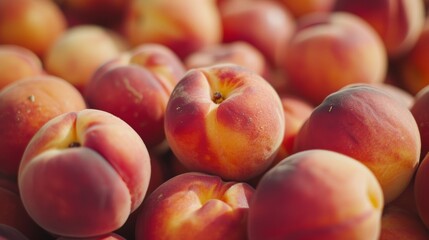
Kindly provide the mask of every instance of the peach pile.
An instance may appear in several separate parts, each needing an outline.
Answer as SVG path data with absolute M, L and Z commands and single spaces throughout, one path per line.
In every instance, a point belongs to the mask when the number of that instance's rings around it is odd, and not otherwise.
M 63 240 L 184 239 L 374 240 L 429 239 L 429 30 L 429 0 L 0 0 L 0 239 Z

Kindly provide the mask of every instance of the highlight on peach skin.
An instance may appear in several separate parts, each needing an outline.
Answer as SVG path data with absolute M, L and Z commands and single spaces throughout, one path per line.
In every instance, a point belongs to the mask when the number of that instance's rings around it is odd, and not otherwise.
M 327 150 L 317 150 L 304 151 L 291 155 L 269 170 L 261 179 L 255 191 L 249 206 L 248 225 L 248 236 L 249 240 L 270 239 L 287 239 L 342 240 L 346 239 L 365 240 L 377 240 L 380 234 L 382 209 L 384 205 L 383 194 L 380 184 L 372 172 L 360 162 L 343 154 Z
M 384 197 L 386 202 L 390 202 L 397 198 L 407 187 L 417 169 L 420 157 L 421 143 L 419 130 L 415 119 L 406 105 L 399 102 L 397 98 L 380 88 L 367 85 L 355 85 L 346 87 L 329 95 L 322 103 L 315 108 L 310 116 L 303 125 L 297 135 L 294 144 L 294 152 L 311 149 L 325 149 L 343 153 L 360 161 L 373 171 L 383 189 Z

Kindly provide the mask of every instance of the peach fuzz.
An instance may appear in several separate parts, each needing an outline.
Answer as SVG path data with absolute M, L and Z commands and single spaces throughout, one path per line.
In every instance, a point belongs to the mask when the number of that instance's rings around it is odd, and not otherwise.
M 7 44 L 18 45 L 28 49 L 36 54 L 40 57 L 43 57 L 46 52 L 56 40 L 59 37 L 63 34 L 67 27 L 66 19 L 62 12 L 54 2 L 49 0 L 42 0 L 38 1 L 28 0 L 16 0 L 12 1 L 4 0 L 0 2 L 0 44 Z
M 401 208 L 393 206 L 387 206 L 383 211 L 381 222 L 381 232 L 379 240 L 425 240 L 429 239 L 429 234 L 428 230 L 422 222 L 420 218 L 416 215 Z
M 103 64 L 109 60 L 117 56 L 128 48 L 126 41 L 118 34 L 110 29 L 95 25 L 79 25 L 67 29 L 61 37 L 57 39 L 47 52 L 42 60 L 44 64 L 47 73 L 60 77 L 68 81 L 82 92 L 95 71 Z
M 429 17 L 420 33 L 416 43 L 405 55 L 396 62 L 397 69 L 399 81 L 403 86 L 403 88 L 410 92 L 412 95 L 416 94 L 426 86 L 429 85 L 429 71 L 427 67 L 427 64 L 429 60 Z
M 310 116 L 301 128 L 295 139 L 294 152 L 312 149 L 326 149 L 342 153 L 360 161 L 373 171 L 382 187 L 386 203 L 390 202 L 399 196 L 409 184 L 418 166 L 421 146 L 420 135 L 417 124 L 409 109 L 404 104 L 400 104 L 396 98 L 381 89 L 365 85 L 347 87 L 331 94 L 319 105 L 315 108 Z
M 225 182 L 218 176 L 194 172 L 190 172 L 175 176 L 164 183 L 151 194 L 148 197 L 143 204 L 138 216 L 136 228 L 136 240 L 165 239 L 228 239 L 232 240 L 237 239 L 246 239 L 247 214 L 249 209 L 248 205 L 255 189 L 245 183 L 237 182 Z
M 245 41 L 251 44 L 260 51 L 271 65 L 277 66 L 281 63 L 283 56 L 287 50 L 287 45 L 295 29 L 295 21 L 287 9 L 283 8 L 282 5 L 274 1 L 242 0 L 232 0 L 219 3 L 219 11 L 221 16 L 223 29 L 223 42 Z
M 296 19 L 298 19 L 305 16 L 306 15 L 316 13 L 330 13 L 334 4 L 335 4 L 336 0 L 302 0 L 298 1 L 294 0 L 276 0 L 279 2 L 283 4 L 289 11 L 293 16 Z
M 238 65 L 230 64 L 220 64 L 202 68 L 191 69 L 179 82 L 171 94 L 166 110 L 164 123 L 166 139 L 173 153 L 184 166 L 190 170 L 203 172 L 217 175 L 225 179 L 238 181 L 249 179 L 265 171 L 271 164 L 283 139 L 285 125 L 284 114 L 280 98 L 272 86 L 263 78 L 252 71 Z
M 185 73 L 185 69 L 182 63 L 172 51 L 162 45 L 156 44 L 144 44 L 117 57 L 100 66 L 87 84 L 84 95 L 89 107 L 109 112 L 117 116 L 129 124 L 138 133 L 145 143 L 148 148 L 152 148 L 161 143 L 165 140 L 164 127 L 164 117 L 166 106 L 173 88 Z
M 259 50 L 249 43 L 244 41 L 235 41 L 237 42 L 223 43 L 207 47 L 196 51 L 192 53 L 185 59 L 184 58 L 184 63 L 187 69 L 191 69 L 201 67 L 206 67 L 217 64 L 228 63 L 236 64 L 249 69 L 260 75 L 268 78 L 269 67 L 267 62 L 263 54 Z
M 293 149 L 295 138 L 304 122 L 308 119 L 312 112 L 314 108 L 314 106 L 300 98 L 289 94 L 280 95 L 285 117 L 285 130 L 283 140 L 278 152 L 272 165 L 274 165 L 293 153 Z
M 86 108 L 86 104 L 81 94 L 70 84 L 63 79 L 49 75 L 39 75 L 18 80 L 4 88 L 0 92 L 0 132 L 0 169 L 0 173 L 12 177 L 16 177 L 21 158 L 26 146 L 31 138 L 42 125 L 52 118 L 66 112 L 82 110 Z
M 424 2 L 421 0 L 337 0 L 333 7 L 333 11 L 349 12 L 361 18 L 371 25 L 383 41 L 383 44 L 389 57 L 393 59 L 399 57 L 408 51 L 414 45 L 423 26 L 425 19 L 425 13 Z
M 363 20 L 349 13 L 337 13 L 328 14 L 312 14 L 302 18 L 298 22 L 297 30 L 292 37 L 282 65 L 286 75 L 289 86 L 297 94 L 313 104 L 317 105 L 328 95 L 349 84 L 356 83 L 375 83 L 384 81 L 387 70 L 387 56 L 381 40 L 375 31 Z
M 55 235 L 70 237 L 91 237 L 109 233 L 117 229 L 123 225 L 130 214 L 139 207 L 145 196 L 151 175 L 150 160 L 149 154 L 143 142 L 136 132 L 125 122 L 113 115 L 103 111 L 91 109 L 87 109 L 76 112 L 68 112 L 54 118 L 47 122 L 34 136 L 25 150 L 19 170 L 18 179 L 18 184 L 23 204 L 30 216 L 43 228 Z
M 428 183 L 429 173 L 429 154 L 426 154 L 424 158 L 421 161 L 418 169 L 415 176 L 414 187 L 414 196 L 418 214 L 426 227 L 429 228 L 429 207 L 428 203 L 429 199 Z
M 166 0 L 147 0 L 143 1 L 139 0 L 131 3 L 121 27 L 121 32 L 132 46 L 136 46 L 145 43 L 157 43 L 162 44 L 172 49 L 182 59 L 192 52 L 206 46 L 219 43 L 222 36 L 222 27 L 220 18 L 215 0 L 178 0 L 174 1 Z
M 339 240 L 348 239 L 377 240 L 380 232 L 382 210 L 384 205 L 382 189 L 374 175 L 367 167 L 360 162 L 350 157 L 336 152 L 318 149 L 304 151 L 291 155 L 269 170 L 261 179 L 250 202 L 248 220 L 248 240 L 269 239 L 296 239 Z
M 429 126 L 426 124 L 429 120 L 428 108 L 429 106 L 429 86 L 426 86 L 416 94 L 414 98 L 414 102 L 410 109 L 411 112 L 417 123 L 419 129 L 421 142 L 421 150 L 420 159 L 423 159 L 429 152 Z
M 35 53 L 28 49 L 17 45 L 0 45 L 0 90 L 9 84 L 22 78 L 43 74 L 44 72 L 41 60 Z

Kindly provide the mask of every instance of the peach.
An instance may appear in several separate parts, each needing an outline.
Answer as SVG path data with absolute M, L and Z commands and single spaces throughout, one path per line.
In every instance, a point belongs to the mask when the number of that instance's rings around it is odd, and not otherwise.
M 382 40 L 385 47 L 386 51 L 390 58 L 396 58 L 405 53 L 414 45 L 423 26 L 425 17 L 425 13 L 424 2 L 421 0 L 337 0 L 334 5 L 333 11 L 337 11 L 348 12 L 356 15 L 363 19 L 373 27 Z
M 302 0 L 298 1 L 294 0 L 277 0 L 277 1 L 282 3 L 290 12 L 294 17 L 296 19 L 298 19 L 305 16 L 306 15 L 316 13 L 330 13 L 334 4 L 337 0 Z
M 173 153 L 184 166 L 190 170 L 203 172 L 220 176 L 222 178 L 236 181 L 249 179 L 265 171 L 271 164 L 283 139 L 285 125 L 284 114 L 280 98 L 272 86 L 261 76 L 246 68 L 233 64 L 219 64 L 207 67 L 191 69 L 177 84 L 169 99 L 165 114 L 165 129 L 166 139 Z
M 429 126 L 426 124 L 429 120 L 428 110 L 429 104 L 429 86 L 426 86 L 417 93 L 414 98 L 414 102 L 410 109 L 411 112 L 417 123 L 419 129 L 421 142 L 421 151 L 420 158 L 422 159 L 428 154 L 429 150 Z
M 251 44 L 261 52 L 272 65 L 276 66 L 280 64 L 284 54 L 287 50 L 287 45 L 295 29 L 295 22 L 288 10 L 284 8 L 278 3 L 274 1 L 240 0 L 223 1 L 219 6 L 219 10 L 221 15 L 223 30 L 223 42 L 245 41 Z
M 428 230 L 422 222 L 418 216 L 398 207 L 388 206 L 383 211 L 381 223 L 381 232 L 379 240 L 411 240 L 409 239 L 418 240 L 425 240 L 429 239 L 429 234 Z
M 223 43 L 212 46 L 207 47 L 196 51 L 192 53 L 185 59 L 184 58 L 184 63 L 187 69 L 191 69 L 201 67 L 206 67 L 217 64 L 226 63 L 231 63 L 236 64 L 249 69 L 260 75 L 265 77 L 269 77 L 268 72 L 269 67 L 267 62 L 263 54 L 259 50 L 249 43 L 242 41 L 235 41 L 237 42 Z
M 366 85 L 372 87 L 378 88 L 386 93 L 390 94 L 393 98 L 397 99 L 400 103 L 405 105 L 407 108 L 411 108 L 413 106 L 415 97 L 407 91 L 400 87 L 392 84 L 385 81 L 386 82 L 368 83 L 363 83 L 351 84 L 344 86 L 347 87 L 352 87 L 362 85 Z
M 429 85 L 429 71 L 427 67 L 427 63 L 429 60 L 429 19 L 425 23 L 424 27 L 420 33 L 416 43 L 402 58 L 398 60 L 397 65 L 399 82 L 404 86 L 402 87 L 412 94 L 416 94 L 426 86 Z
M 18 184 L 23 205 L 31 217 L 42 227 L 53 234 L 66 237 L 91 237 L 110 233 L 123 225 L 131 213 L 139 207 L 145 196 L 149 183 L 151 173 L 149 153 L 140 137 L 131 127 L 119 118 L 109 113 L 99 110 L 89 109 L 65 113 L 52 119 L 42 126 L 29 143 L 23 155 L 18 174 Z
M 290 86 L 297 94 L 313 104 L 318 105 L 329 94 L 349 84 L 356 83 L 370 83 L 383 82 L 387 71 L 387 58 L 385 50 L 379 37 L 375 31 L 363 20 L 349 13 L 338 13 L 328 14 L 312 14 L 302 18 L 298 22 L 297 30 L 292 37 L 282 65 L 286 75 Z
M 94 24 L 103 26 L 111 28 L 118 27 L 117 25 L 122 22 L 125 16 L 125 13 L 132 1 L 130 0 L 59 0 L 54 1 L 59 5 L 61 9 L 64 13 L 67 19 L 70 26 L 73 26 L 83 24 Z
M 12 1 L 4 0 L 0 2 L 0 44 L 7 44 L 18 45 L 28 49 L 36 54 L 40 57 L 42 57 L 55 41 L 59 37 L 63 34 L 67 27 L 65 16 L 54 2 L 49 0 L 34 1 L 32 0 L 18 0 Z
M 49 239 L 50 235 L 39 226 L 34 221 L 28 214 L 25 209 L 21 201 L 17 184 L 9 180 L 3 179 L 0 178 L 0 226 L 4 224 L 15 229 L 20 232 L 27 237 L 36 240 L 44 240 Z M 0 240 L 2 235 L 2 230 L 0 230 Z
M 375 174 L 382 187 L 386 203 L 390 202 L 399 196 L 409 184 L 417 168 L 419 162 L 421 145 L 419 130 L 416 121 L 408 108 L 391 95 L 381 89 L 367 85 L 359 85 L 344 88 L 331 94 L 319 105 L 313 111 L 301 128 L 295 139 L 294 152 L 310 149 L 324 149 L 339 152 L 361 161 Z
M 172 51 L 162 45 L 156 44 L 144 44 L 102 65 L 94 74 L 88 83 L 85 90 L 84 95 L 89 107 L 109 112 L 117 116 L 129 124 L 138 133 L 145 143 L 148 148 L 152 148 L 159 144 L 165 140 L 164 127 L 164 115 L 168 100 L 174 87 L 180 79 L 185 73 L 185 69 L 182 63 Z
M 220 18 L 215 0 L 178 0 L 174 1 L 164 0 L 140 0 L 133 1 L 125 17 L 121 31 L 130 44 L 134 46 L 146 43 L 157 43 L 162 44 L 172 49 L 182 59 L 192 52 L 203 47 L 219 43 L 222 36 L 222 27 Z
M 81 94 L 70 84 L 63 79 L 49 75 L 39 75 L 18 80 L 4 88 L 0 92 L 0 130 L 0 168 L 0 173 L 12 177 L 16 177 L 21 158 L 27 144 L 38 129 L 45 123 L 52 118 L 65 112 L 81 110 L 86 108 L 86 104 Z
M 26 48 L 16 45 L 0 45 L 0 89 L 6 86 L 6 85 L 22 78 L 29 77 L 41 74 L 44 72 L 42 65 L 41 59 L 33 52 Z
M 30 240 L 26 236 L 22 234 L 19 230 L 15 228 L 4 224 L 0 224 L 0 239 L 9 240 Z
M 275 159 L 271 165 L 274 165 L 293 153 L 293 147 L 295 138 L 304 122 L 308 119 L 312 112 L 314 108 L 314 106 L 300 98 L 292 95 L 284 94 L 280 95 L 284 112 L 285 120 L 285 130 L 283 140 Z
M 62 78 L 68 81 L 82 92 L 97 68 L 109 60 L 117 56 L 121 53 L 126 50 L 128 46 L 122 36 L 111 30 L 104 27 L 93 25 L 80 25 L 68 29 L 64 33 L 48 50 L 43 60 L 46 71 L 51 74 Z
M 164 183 L 153 192 L 148 197 L 143 204 L 138 216 L 136 228 L 136 240 L 165 239 L 230 239 L 246 239 L 247 215 L 249 208 L 249 202 L 255 189 L 245 183 L 235 182 L 225 182 L 218 176 L 194 172 L 189 172 L 174 177 Z
M 429 171 L 429 154 L 426 154 L 424 158 L 422 159 L 418 168 L 415 176 L 414 187 L 414 193 L 415 203 L 417 208 L 418 214 L 426 227 L 429 228 L 429 207 L 428 203 L 429 199 L 428 183 Z
M 381 216 L 384 203 L 382 189 L 373 173 L 362 163 L 350 157 L 333 151 L 316 149 L 304 151 L 289 156 L 268 171 L 261 179 L 250 202 L 248 220 L 248 240 L 267 239 L 296 239 L 339 240 L 348 239 L 377 240 L 379 235 L 381 226 Z

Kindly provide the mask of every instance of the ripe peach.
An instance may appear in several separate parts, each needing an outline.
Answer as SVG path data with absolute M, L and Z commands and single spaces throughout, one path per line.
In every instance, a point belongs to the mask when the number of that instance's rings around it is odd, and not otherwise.
M 287 53 L 284 59 L 283 67 L 290 86 L 299 95 L 314 104 L 317 105 L 329 94 L 349 84 L 356 83 L 372 83 L 384 81 L 387 69 L 387 57 L 382 43 L 376 32 L 363 20 L 349 13 L 334 13 L 330 14 L 312 14 L 302 18 L 298 22 L 297 30 L 290 41 Z
M 274 165 L 293 153 L 293 147 L 295 139 L 301 127 L 311 114 L 314 108 L 315 107 L 302 99 L 292 95 L 284 94 L 280 95 L 284 112 L 285 120 L 285 130 L 283 140 L 278 152 L 272 165 Z
M 44 72 L 40 58 L 33 52 L 26 48 L 16 45 L 0 45 L 0 90 L 8 84 L 13 82 L 22 78 L 38 75 Z
M 269 170 L 261 179 L 255 191 L 249 206 L 248 225 L 248 236 L 249 240 L 268 239 L 290 239 L 339 240 L 348 239 L 377 240 L 379 235 L 381 226 L 381 215 L 384 203 L 382 189 L 374 175 L 366 166 L 351 157 L 332 151 L 316 149 L 304 151 L 291 155 Z
M 381 232 L 379 240 L 425 240 L 429 239 L 429 234 L 428 230 L 422 222 L 418 216 L 398 207 L 392 206 L 387 206 L 383 211 L 381 222 Z
M 0 169 L 0 174 L 16 177 L 20 161 L 26 146 L 37 130 L 45 123 L 52 118 L 65 112 L 81 110 L 86 108 L 86 104 L 81 94 L 70 84 L 63 79 L 49 75 L 39 75 L 32 77 L 24 78 L 8 85 L 0 91 L 0 131 Z
M 284 114 L 280 98 L 272 86 L 263 78 L 252 71 L 238 65 L 230 64 L 222 64 L 201 68 L 192 69 L 178 82 L 169 99 L 165 114 L 165 132 L 167 141 L 174 154 L 188 169 L 217 175 L 223 178 L 237 181 L 249 179 L 265 171 L 271 164 L 283 139 L 285 125 Z
M 231 63 L 236 64 L 249 69 L 262 76 L 268 77 L 268 64 L 263 54 L 256 48 L 248 42 L 240 41 L 235 41 L 237 42 L 224 43 L 211 46 L 198 50 L 192 53 L 185 59 L 184 58 L 184 63 L 187 69 L 191 69 L 201 67 L 206 67 L 217 64 L 226 63 Z
M 34 1 L 32 0 L 13 0 L 15 1 L 2 0 L 0 3 L 0 44 L 7 44 L 18 45 L 28 49 L 36 54 L 40 57 L 42 57 L 55 41 L 59 37 L 63 34 L 67 27 L 65 17 L 59 8 L 55 5 L 53 1 L 47 0 Z
M 390 94 L 393 98 L 397 99 L 400 103 L 405 105 L 407 108 L 411 108 L 413 106 L 415 97 L 407 91 L 400 87 L 392 84 L 385 81 L 386 82 L 368 83 L 359 83 L 346 85 L 345 87 L 352 87 L 362 85 L 366 85 L 372 87 L 378 88 L 386 93 Z
M 122 28 L 122 32 L 125 37 L 132 46 L 136 46 L 145 43 L 157 43 L 162 44 L 172 49 L 182 59 L 192 52 L 203 47 L 219 43 L 221 41 L 222 29 L 220 18 L 215 0 L 177 0 L 173 1 L 167 0 L 140 0 L 138 1 L 133 1 L 125 17 Z
M 246 238 L 246 232 L 248 205 L 254 191 L 254 189 L 245 183 L 235 182 L 224 182 L 219 176 L 193 172 L 189 172 L 174 177 L 164 183 L 153 192 L 148 197 L 143 204 L 138 216 L 136 228 L 136 240 L 165 239 L 226 239 L 230 240 Z
M 429 171 L 429 154 L 426 154 L 424 158 L 422 159 L 418 168 L 415 176 L 414 187 L 414 193 L 415 201 L 418 213 L 425 226 L 429 229 L 429 207 L 428 203 L 429 199 L 429 190 L 428 192 L 429 187 L 428 183 Z
M 123 21 L 124 16 L 125 18 L 125 13 L 130 4 L 131 4 L 132 0 L 56 0 L 55 2 L 59 5 L 61 9 L 64 13 L 67 19 L 70 26 L 85 24 L 93 24 L 100 25 L 105 27 L 114 28 Z
M 34 221 L 28 214 L 25 209 L 21 201 L 17 184 L 9 180 L 3 179 L 0 178 L 0 226 L 3 224 L 7 225 L 15 229 L 20 232 L 27 237 L 36 240 L 44 240 L 49 239 L 50 235 L 39 226 Z M 0 240 L 2 235 L 2 231 L 0 227 Z
M 281 59 L 287 50 L 287 45 L 295 29 L 295 22 L 288 10 L 284 8 L 278 3 L 274 1 L 240 0 L 223 1 L 219 6 L 219 10 L 221 15 L 223 30 L 223 42 L 245 41 L 251 44 L 261 52 L 272 65 L 276 66 L 281 63 Z
M 305 16 L 306 15 L 316 13 L 330 13 L 332 10 L 333 5 L 335 4 L 336 0 L 302 0 L 298 1 L 294 0 L 276 0 L 282 3 L 290 12 L 294 17 L 296 19 L 298 19 Z
M 54 118 L 41 127 L 31 140 L 24 153 L 18 173 L 18 184 L 23 204 L 30 216 L 42 227 L 53 234 L 68 237 L 91 237 L 109 233 L 117 229 L 123 225 L 130 214 L 139 207 L 145 196 L 151 175 L 150 160 L 149 154 L 143 142 L 136 132 L 126 123 L 113 115 L 103 111 L 92 109 L 86 109 L 76 112 L 68 112 Z
M 159 144 L 165 140 L 164 127 L 164 115 L 168 100 L 174 87 L 180 79 L 185 73 L 185 69 L 182 63 L 172 51 L 162 45 L 156 44 L 144 44 L 104 64 L 95 72 L 93 76 L 87 84 L 84 95 L 89 107 L 106 111 L 115 115 L 129 124 L 138 133 L 145 143 L 148 148 L 152 148 Z
M 429 18 L 428 18 L 415 44 L 402 58 L 398 60 L 397 64 L 398 74 L 399 80 L 403 87 L 412 94 L 416 94 L 426 86 L 429 85 L 429 71 L 427 67 L 427 63 L 429 60 Z
M 425 12 L 423 0 L 337 0 L 334 5 L 333 11 L 337 11 L 348 12 L 357 15 L 371 25 L 382 39 L 386 50 L 390 58 L 396 58 L 409 50 L 414 45 L 423 26 L 425 19 Z
M 414 174 L 419 161 L 421 145 L 420 136 L 417 124 L 409 109 L 403 104 L 381 89 L 367 85 L 359 85 L 352 87 L 347 87 L 331 94 L 318 106 L 314 109 L 311 115 L 303 125 L 295 139 L 294 151 L 297 152 L 309 149 L 325 149 L 339 152 L 359 160 L 372 170 L 382 187 L 386 203 L 390 202 L 400 195 L 408 185 Z
M 419 129 L 421 142 L 421 151 L 420 158 L 423 159 L 429 152 L 429 127 L 427 123 L 429 120 L 428 110 L 429 104 L 429 86 L 426 86 L 417 93 L 414 98 L 414 102 L 410 109 L 410 110 L 414 117 Z
M 90 78 L 97 68 L 109 60 L 117 56 L 127 49 L 127 45 L 123 37 L 109 29 L 100 26 L 92 25 L 80 25 L 68 29 L 52 46 L 47 52 L 43 60 L 46 71 L 51 74 L 62 78 L 68 81 L 82 92 Z

